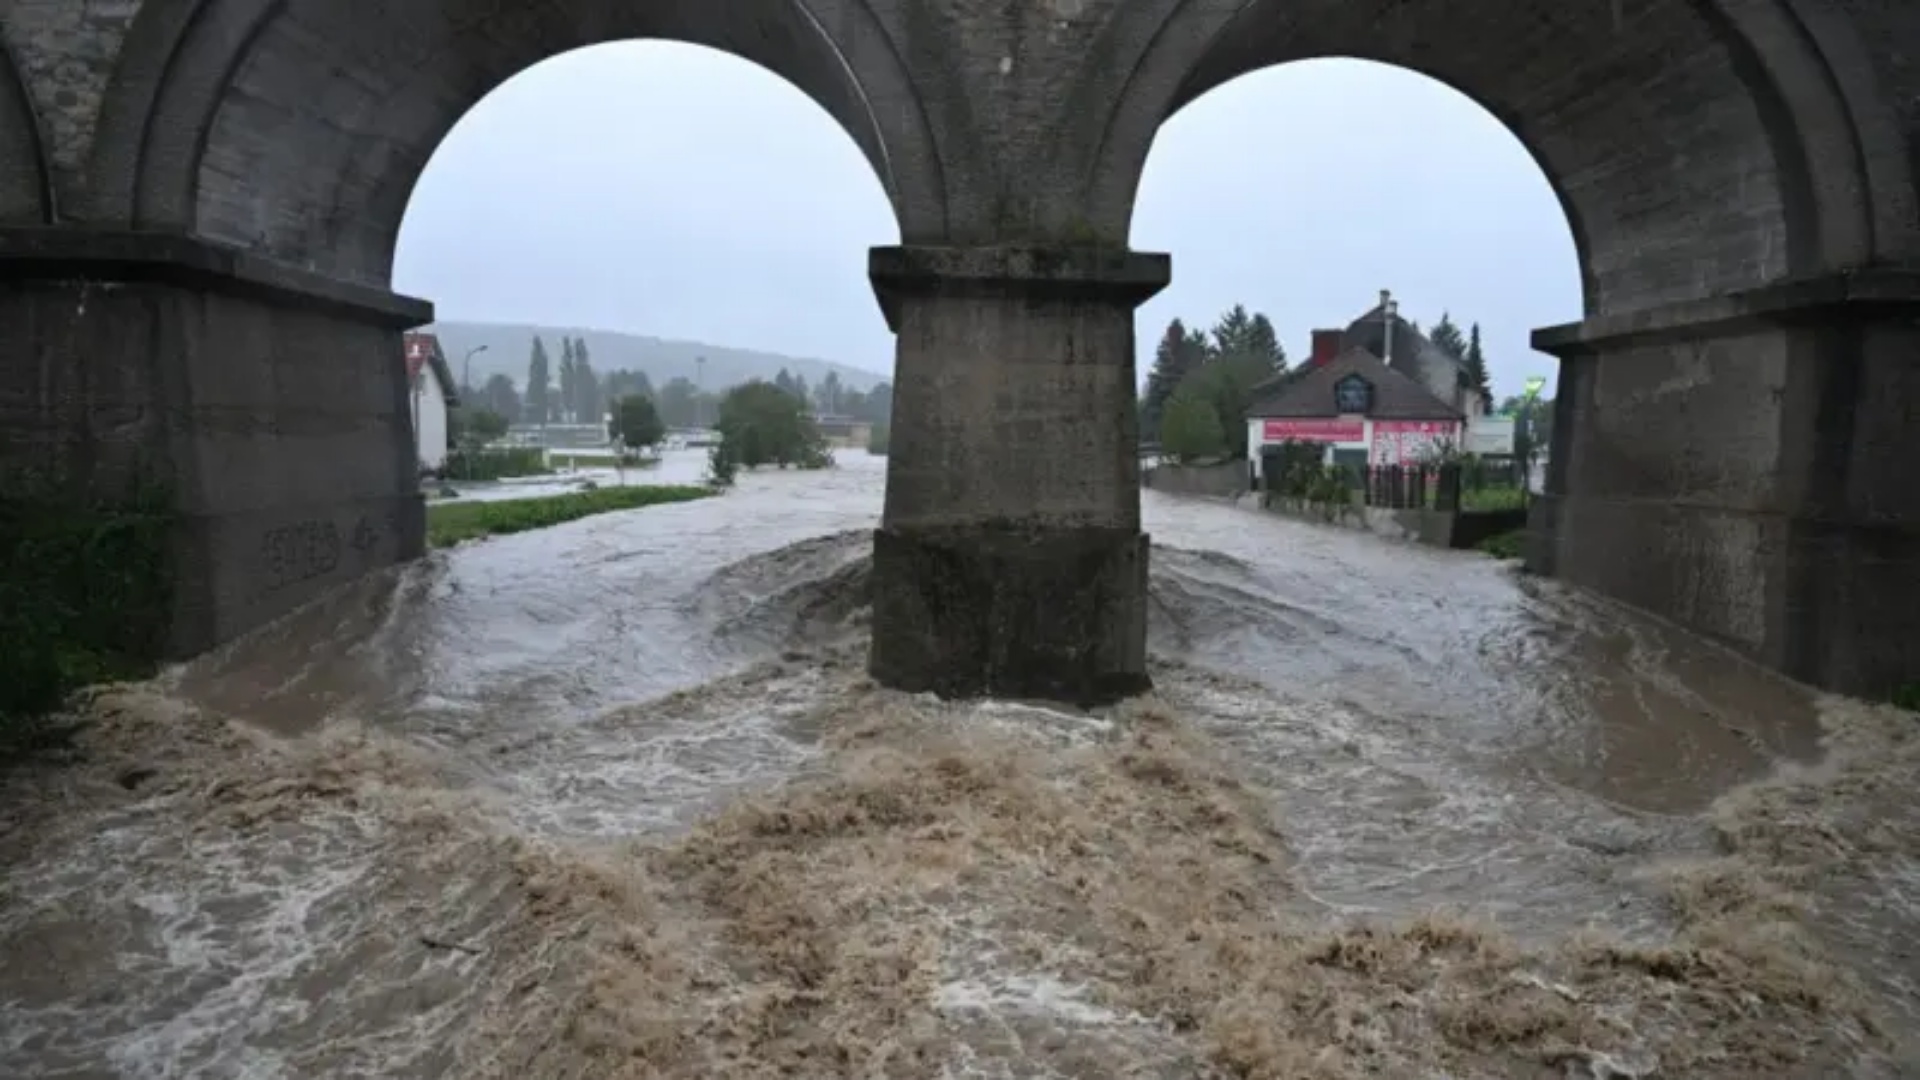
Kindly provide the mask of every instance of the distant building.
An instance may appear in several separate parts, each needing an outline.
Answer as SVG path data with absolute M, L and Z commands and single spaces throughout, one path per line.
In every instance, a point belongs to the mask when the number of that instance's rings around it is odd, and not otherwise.
M 406 333 L 404 337 L 405 359 L 411 403 L 410 411 L 417 459 L 422 470 L 437 470 L 444 465 L 449 450 L 449 410 L 458 405 L 458 397 L 451 371 L 436 335 L 428 333 Z
M 873 425 L 868 421 L 846 416 L 830 415 L 820 415 L 815 417 L 816 428 L 830 446 L 848 448 L 866 448 L 869 444 Z
M 1327 463 L 1348 466 L 1411 465 L 1446 448 L 1483 454 L 1512 453 L 1513 425 L 1509 418 L 1484 417 L 1485 403 L 1461 364 L 1399 316 L 1390 293 L 1382 291 L 1379 304 L 1342 329 L 1314 330 L 1307 362 L 1259 387 L 1247 418 L 1249 454 L 1256 479 L 1261 473 L 1261 447 L 1289 441 L 1324 443 Z

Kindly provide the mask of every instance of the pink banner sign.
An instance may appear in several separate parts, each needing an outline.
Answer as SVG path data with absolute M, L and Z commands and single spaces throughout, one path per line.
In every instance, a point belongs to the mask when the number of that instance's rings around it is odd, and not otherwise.
M 1448 445 L 1457 444 L 1460 425 L 1452 421 L 1374 421 L 1369 461 L 1375 466 L 1412 465 L 1437 454 Z
M 1334 443 L 1352 443 L 1365 441 L 1365 421 L 1334 419 L 1268 419 L 1263 422 L 1263 442 L 1274 443 L 1288 441 Z

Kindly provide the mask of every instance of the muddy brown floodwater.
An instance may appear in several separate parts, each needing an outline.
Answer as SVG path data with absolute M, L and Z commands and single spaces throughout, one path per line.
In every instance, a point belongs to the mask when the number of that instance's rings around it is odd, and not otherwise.
M 101 693 L 75 759 L 0 776 L 0 1076 L 40 1078 L 1161 1077 L 1919 1077 L 1920 729 L 1909 714 L 1813 695 L 1668 627 L 1491 562 L 1149 493 L 1155 695 L 1093 714 L 1014 703 L 955 705 L 875 689 L 861 675 L 867 537 L 882 503 L 882 463 L 856 454 L 831 473 L 754 475 L 726 498 L 602 517 L 463 547 L 358 587 L 153 683 Z M 697 454 L 661 467 L 694 476 Z

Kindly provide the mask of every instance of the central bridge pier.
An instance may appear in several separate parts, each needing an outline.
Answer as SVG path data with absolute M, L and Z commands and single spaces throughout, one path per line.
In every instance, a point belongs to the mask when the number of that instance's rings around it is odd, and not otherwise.
M 1135 374 L 1134 310 L 1170 281 L 1170 257 L 1109 247 L 1016 245 L 968 247 L 909 246 L 872 249 L 869 269 L 874 288 L 898 343 L 886 505 L 874 542 L 871 674 L 886 686 L 952 697 L 996 696 L 1104 704 L 1145 691 L 1148 537 L 1141 532 Z

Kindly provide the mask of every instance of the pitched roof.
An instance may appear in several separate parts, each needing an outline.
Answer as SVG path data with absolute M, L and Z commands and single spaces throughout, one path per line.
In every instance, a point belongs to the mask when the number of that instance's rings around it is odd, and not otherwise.
M 410 387 L 417 380 L 423 365 L 430 365 L 433 374 L 439 384 L 447 405 L 452 408 L 460 403 L 450 367 L 440 346 L 437 334 L 410 332 L 403 336 L 407 374 Z
M 1440 399 L 1413 378 L 1390 367 L 1369 351 L 1358 346 L 1348 349 L 1324 365 L 1299 368 L 1297 376 L 1285 380 L 1247 410 L 1250 418 L 1303 418 L 1336 416 L 1334 384 L 1349 374 L 1359 374 L 1374 386 L 1374 404 L 1369 416 L 1378 419 L 1415 420 L 1463 420 L 1465 414 Z
M 1445 365 L 1457 374 L 1464 366 L 1396 312 L 1392 320 L 1392 368 L 1412 373 L 1412 361 L 1417 359 L 1422 366 Z M 1386 318 L 1383 307 L 1377 304 L 1349 325 L 1342 338 L 1343 348 L 1363 347 L 1376 356 L 1382 356 L 1385 350 L 1384 329 Z

